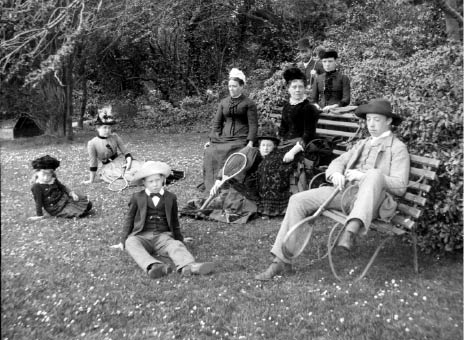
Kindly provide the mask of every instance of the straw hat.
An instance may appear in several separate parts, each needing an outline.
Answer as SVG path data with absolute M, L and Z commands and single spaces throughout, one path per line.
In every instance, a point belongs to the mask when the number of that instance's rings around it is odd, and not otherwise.
M 158 161 L 147 161 L 141 166 L 139 170 L 136 171 L 132 179 L 132 181 L 136 181 L 154 175 L 158 174 L 167 177 L 171 174 L 171 170 L 170 166 L 166 163 Z

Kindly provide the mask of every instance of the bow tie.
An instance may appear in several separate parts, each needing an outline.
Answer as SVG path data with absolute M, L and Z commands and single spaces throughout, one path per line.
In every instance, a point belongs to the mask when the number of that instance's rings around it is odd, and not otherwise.
M 153 198 L 151 197 L 158 196 L 156 197 L 160 198 L 163 196 L 159 193 L 150 193 L 150 197 Z

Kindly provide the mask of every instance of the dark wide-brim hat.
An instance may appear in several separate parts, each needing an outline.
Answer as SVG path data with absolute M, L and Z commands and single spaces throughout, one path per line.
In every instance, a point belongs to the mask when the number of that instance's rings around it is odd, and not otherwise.
M 401 117 L 393 113 L 391 104 L 388 100 L 384 99 L 374 99 L 365 104 L 358 106 L 355 112 L 355 115 L 362 119 L 366 119 L 366 114 L 380 114 L 392 119 L 392 125 L 399 125 L 403 119 Z
M 38 170 L 49 170 L 47 169 L 56 170 L 60 165 L 60 161 L 48 155 L 43 156 L 32 161 L 32 165 L 33 169 Z
M 280 140 L 278 136 L 278 129 L 276 125 L 271 121 L 264 121 L 261 126 L 258 132 L 257 141 L 264 140 L 271 140 L 274 142 L 276 146 L 280 143 Z
M 261 140 L 271 140 L 275 143 L 276 147 L 280 142 L 280 140 L 277 136 L 269 134 L 264 134 L 256 137 L 258 142 Z
M 298 41 L 297 46 L 298 50 L 303 50 L 312 49 L 312 47 L 313 47 L 308 38 L 303 38 Z

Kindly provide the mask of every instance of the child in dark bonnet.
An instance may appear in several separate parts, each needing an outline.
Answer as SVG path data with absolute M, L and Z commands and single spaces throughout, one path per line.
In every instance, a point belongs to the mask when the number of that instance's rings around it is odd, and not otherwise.
M 86 216 L 92 208 L 92 204 L 86 196 L 81 196 L 69 189 L 57 179 L 55 171 L 60 165 L 60 161 L 48 155 L 32 160 L 32 166 L 35 171 L 32 181 L 32 185 L 31 190 L 35 201 L 36 209 L 36 216 L 29 217 L 30 220 L 37 220 L 43 218 L 43 208 L 52 216 L 70 218 Z

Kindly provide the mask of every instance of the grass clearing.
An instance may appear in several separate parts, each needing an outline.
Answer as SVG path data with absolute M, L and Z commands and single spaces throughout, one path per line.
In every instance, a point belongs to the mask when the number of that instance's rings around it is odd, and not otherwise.
M 317 260 L 317 245 L 296 260 L 294 274 L 264 283 L 253 280 L 254 275 L 268 266 L 271 258 L 269 251 L 282 219 L 261 220 L 257 219 L 246 225 L 231 225 L 182 217 L 183 235 L 195 238 L 188 247 L 199 261 L 213 260 L 217 265 L 216 274 L 203 277 L 182 277 L 176 274 L 157 280 L 150 280 L 127 254 L 108 247 L 118 242 L 124 213 L 131 193 L 141 189 L 132 188 L 120 194 L 109 192 L 103 182 L 89 187 L 80 183 L 87 178 L 86 142 L 94 133 L 86 131 L 77 133 L 75 142 L 68 143 L 44 137 L 6 142 L 1 145 L 2 327 L 2 339 L 294 339 L 463 339 L 462 254 L 446 255 L 419 254 L 420 275 L 413 274 L 411 248 L 396 238 L 388 242 L 365 279 L 357 284 L 335 282 L 326 259 Z M 201 181 L 202 149 L 206 134 L 163 135 L 144 131 L 124 131 L 119 133 L 128 144 L 131 152 L 138 159 L 167 161 L 174 169 L 187 170 L 187 178 L 169 187 L 178 197 L 180 206 L 199 194 L 195 186 Z M 97 212 L 88 218 L 73 220 L 49 218 L 42 221 L 27 221 L 35 212 L 29 181 L 31 173 L 30 160 L 48 153 L 63 161 L 56 175 L 63 183 L 79 192 L 89 194 Z M 349 268 L 360 264 L 379 242 L 379 235 L 373 233 L 362 239 L 354 256 L 341 259 L 340 265 Z M 329 221 L 322 217 L 311 242 L 322 245 L 328 234 Z

